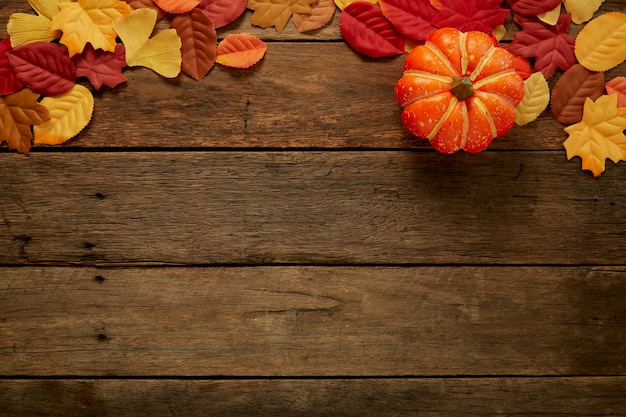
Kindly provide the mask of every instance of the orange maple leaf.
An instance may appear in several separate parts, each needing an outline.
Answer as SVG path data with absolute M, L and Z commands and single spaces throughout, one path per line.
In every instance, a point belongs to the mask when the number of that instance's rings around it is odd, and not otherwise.
M 6 141 L 10 149 L 15 149 L 22 153 L 26 153 L 30 150 L 32 138 L 31 126 L 40 124 L 50 119 L 49 112 L 47 108 L 37 102 L 39 95 L 26 88 L 7 96 L 0 96 L 0 144 L 4 141 Z
M 251 24 L 265 28 L 274 26 L 278 32 L 282 31 L 294 13 L 311 13 L 311 4 L 317 0 L 248 0 L 247 7 L 255 11 L 251 19 Z
M 626 159 L 626 136 L 623 132 L 626 128 L 626 108 L 617 108 L 617 94 L 600 96 L 595 102 L 588 97 L 584 105 L 583 118 L 581 122 L 570 126 L 564 129 L 570 135 L 564 143 L 568 159 L 578 155 L 582 160 L 582 168 L 591 171 L 597 178 L 605 169 L 605 161 L 608 157 L 615 163 Z

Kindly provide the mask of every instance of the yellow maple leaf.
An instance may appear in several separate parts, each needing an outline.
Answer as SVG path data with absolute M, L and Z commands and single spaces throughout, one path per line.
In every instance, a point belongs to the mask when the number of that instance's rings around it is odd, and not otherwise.
M 140 8 L 127 15 L 120 18 L 114 22 L 113 26 L 125 46 L 126 56 L 126 62 L 128 66 L 141 66 L 146 67 L 167 78 L 174 78 L 180 73 L 182 61 L 181 47 L 182 43 L 175 29 L 167 29 L 157 33 L 154 37 L 150 38 L 157 21 L 157 13 L 154 9 Z
M 247 7 L 255 11 L 251 19 L 251 24 L 265 28 L 274 26 L 278 32 L 281 32 L 287 24 L 293 13 L 311 13 L 311 4 L 317 0 L 248 0 Z
M 582 160 L 582 168 L 591 171 L 597 178 L 605 169 L 605 161 L 608 157 L 615 163 L 626 159 L 626 136 L 623 132 L 626 128 L 626 108 L 617 108 L 617 94 L 603 95 L 594 102 L 588 97 L 585 102 L 582 122 L 566 127 L 565 131 L 570 135 L 564 143 L 568 160 L 578 155 Z
M 63 32 L 60 42 L 68 47 L 70 56 L 81 53 L 88 42 L 95 48 L 114 53 L 117 35 L 112 26 L 113 22 L 120 17 L 131 13 L 131 7 L 123 1 L 115 0 L 79 0 L 75 2 L 63 2 L 59 4 L 60 11 L 52 19 L 52 30 L 59 30 Z
M 604 1 L 605 0 L 562 0 L 567 12 L 571 14 L 571 18 L 573 23 L 577 24 L 581 24 L 591 19 L 596 11 L 598 10 Z
M 50 116 L 49 120 L 34 127 L 34 142 L 40 144 L 56 145 L 64 142 L 72 138 L 82 131 L 88 124 L 92 117 L 94 106 L 94 99 L 89 89 L 81 85 L 77 84 L 71 89 L 62 95 L 44 97 L 40 104 L 48 109 Z
M 15 13 L 10 16 L 7 26 L 7 32 L 10 36 L 11 44 L 13 48 L 32 42 L 42 41 L 46 42 L 58 39 L 61 35 L 60 31 L 52 29 L 52 19 L 59 11 L 59 3 L 69 0 L 29 0 L 28 2 L 37 13 L 37 15 L 25 13 Z

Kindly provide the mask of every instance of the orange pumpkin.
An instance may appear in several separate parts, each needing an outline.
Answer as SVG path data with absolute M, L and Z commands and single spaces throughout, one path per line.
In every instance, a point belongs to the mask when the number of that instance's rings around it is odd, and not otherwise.
M 491 36 L 479 31 L 462 32 L 452 28 L 442 28 L 432 33 L 424 44 L 414 48 L 404 62 L 403 75 L 395 86 L 395 98 L 403 108 L 402 123 L 409 132 L 418 137 L 427 138 L 435 149 L 443 153 L 452 153 L 462 149 L 468 152 L 479 152 L 488 147 L 494 138 L 506 133 L 514 126 L 515 108 L 524 96 L 524 80 L 516 72 L 512 55 L 496 43 Z

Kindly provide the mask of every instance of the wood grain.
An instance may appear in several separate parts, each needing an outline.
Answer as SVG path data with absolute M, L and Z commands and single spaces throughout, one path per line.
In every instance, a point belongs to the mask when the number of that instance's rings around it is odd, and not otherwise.
M 0 268 L 0 375 L 63 376 L 209 376 L 349 376 L 596 375 L 622 375 L 626 370 L 626 268 L 586 267 L 258 267 L 240 268 L 43 268 Z
M 0 154 L 0 248 L 0 263 L 111 264 L 128 263 L 185 264 L 272 264 L 276 263 L 381 264 L 622 264 L 626 252 L 624 175 L 612 165 L 599 181 L 580 169 L 580 160 L 567 161 L 563 152 L 494 152 L 477 155 L 439 155 L 433 152 L 340 152 L 227 152 L 37 153 L 27 157 L 15 154 Z
M 370 415 L 380 417 L 404 416 L 457 417 L 473 415 L 505 416 L 528 415 L 548 417 L 585 416 L 623 416 L 626 408 L 626 380 L 618 377 L 599 378 L 423 379 L 331 380 L 242 380 L 228 381 L 128 380 L 0 381 L 0 412 L 5 411 L 3 415 L 76 417 L 80 416 L 117 417 L 123 415 L 159 417 L 174 416 L 197 417 L 210 415 L 216 417 L 253 415 L 258 417 L 281 416 L 332 416 L 341 417 Z

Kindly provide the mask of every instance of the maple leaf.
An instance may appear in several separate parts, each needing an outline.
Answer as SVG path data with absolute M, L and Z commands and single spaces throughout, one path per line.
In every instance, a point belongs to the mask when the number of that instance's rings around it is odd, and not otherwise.
M 103 85 L 113 88 L 128 79 L 121 73 L 126 64 L 125 57 L 125 50 L 123 44 L 117 44 L 114 53 L 101 50 L 94 50 L 93 46 L 88 44 L 81 54 L 75 55 L 71 58 L 76 67 L 77 76 L 82 77 L 87 77 L 96 90 L 100 90 Z
M 582 122 L 566 127 L 565 131 L 569 134 L 568 138 L 564 143 L 568 160 L 578 155 L 582 160 L 582 168 L 591 171 L 597 178 L 605 169 L 605 159 L 610 159 L 615 163 L 626 159 L 626 136 L 623 132 L 626 128 L 626 108 L 618 108 L 616 94 L 601 96 L 595 102 L 588 97 L 585 102 Z
M 511 53 L 528 58 L 535 57 L 535 68 L 543 73 L 546 79 L 550 78 L 555 72 L 557 68 L 565 71 L 576 63 L 576 57 L 574 53 L 574 48 L 575 40 L 568 33 L 570 18 L 570 14 L 562 14 L 555 26 L 548 25 L 535 18 L 524 18 L 516 15 L 516 20 L 522 27 L 522 31 L 515 33 L 514 38 L 508 49 Z
M 216 29 L 226 26 L 233 22 L 243 14 L 246 8 L 247 0 L 201 0 L 197 7 L 206 13 L 211 19 Z
M 620 77 L 616 77 L 605 84 L 606 91 L 610 94 L 616 94 L 618 98 L 618 102 L 617 106 L 621 108 L 622 107 L 626 107 L 626 77 L 622 76 L 618 76 Z
M 568 125 L 579 122 L 583 116 L 584 105 L 587 98 L 595 100 L 604 94 L 604 74 L 600 72 L 594 72 L 587 69 L 579 64 L 575 64 L 562 75 L 554 86 L 552 90 L 551 110 L 554 117 L 560 123 Z
M 26 153 L 30 150 L 32 138 L 31 126 L 40 124 L 50 119 L 50 116 L 47 108 L 37 102 L 39 94 L 33 92 L 26 87 L 16 93 L 6 96 L 0 97 L 0 144 L 5 140 L 10 148 L 22 153 Z
M 190 13 L 177 16 L 173 19 L 170 26 L 176 30 L 182 42 L 182 68 L 184 72 L 199 81 L 205 76 L 214 65 L 217 46 L 217 34 L 211 18 L 200 9 L 195 9 Z
M 515 119 L 516 124 L 521 126 L 529 123 L 537 119 L 537 118 L 547 107 L 550 101 L 550 90 L 546 80 L 541 72 L 536 72 L 525 81 L 525 93 L 523 98 L 516 108 Z
M 222 65 L 238 68 L 247 68 L 255 64 L 262 59 L 267 49 L 267 47 L 260 39 L 253 35 L 243 33 L 241 34 L 231 34 L 225 37 L 217 46 L 217 51 L 216 62 Z
M 618 65 L 626 59 L 626 13 L 617 12 L 613 12 L 602 15 L 588 23 L 580 32 L 576 38 L 575 51 L 575 55 L 580 64 L 593 71 L 606 71 Z
M 560 16 L 562 7 L 561 8 L 561 4 L 558 4 L 555 8 L 551 10 L 537 15 L 538 19 L 543 22 L 552 26 L 556 25 Z
M 34 142 L 40 144 L 45 144 L 54 145 L 62 143 L 72 138 L 82 131 L 87 125 L 91 119 L 93 113 L 94 103 L 94 99 L 91 93 L 86 87 L 77 84 L 69 91 L 61 95 L 53 97 L 44 97 L 41 101 L 41 105 L 48 109 L 50 117 L 49 120 L 34 126 Z
M 113 22 L 118 18 L 131 12 L 131 8 L 127 3 L 117 0 L 79 0 L 75 2 L 63 2 L 59 4 L 60 12 L 55 15 L 52 20 L 52 30 L 59 30 L 63 32 L 60 42 L 68 47 L 70 56 L 81 53 L 87 43 L 91 43 L 95 49 L 101 49 L 111 52 L 115 50 L 117 36 L 112 26 Z
M 518 16 L 536 16 L 551 11 L 561 4 L 561 0 L 509 0 L 509 4 L 514 14 Z
M 581 24 L 591 19 L 596 11 L 598 10 L 604 1 L 605 0 L 563 0 L 566 11 L 572 15 L 572 21 L 576 24 Z
M 157 11 L 147 8 L 143 8 L 132 11 L 129 15 L 122 16 L 113 22 L 113 26 L 125 47 L 126 62 L 128 66 L 144 66 L 167 78 L 174 78 L 180 73 L 182 59 L 181 52 L 182 42 L 175 29 L 167 29 L 160 32 L 151 38 L 157 19 Z
M 299 32 L 303 33 L 318 29 L 330 22 L 336 9 L 336 6 L 333 0 L 318 0 L 312 3 L 310 13 L 293 13 L 293 19 L 294 23 Z
M 247 7 L 254 11 L 251 21 L 252 24 L 263 28 L 274 26 L 278 32 L 281 32 L 287 24 L 293 13 L 310 13 L 311 9 L 311 4 L 316 0 L 248 0 Z
M 10 37 L 5 37 L 0 43 L 0 95 L 7 95 L 12 94 L 20 90 L 24 85 L 16 76 L 10 64 L 7 54 L 11 49 Z
M 500 8 L 501 0 L 430 0 L 431 5 L 439 11 L 433 19 L 432 24 L 440 28 L 445 27 L 452 27 L 462 31 L 478 30 L 491 33 L 495 27 L 503 24 L 510 10 Z
M 382 13 L 392 24 L 397 31 L 408 38 L 416 40 L 424 40 L 433 32 L 438 28 L 432 22 L 439 11 L 431 5 L 430 0 L 381 0 L 380 2 Z

